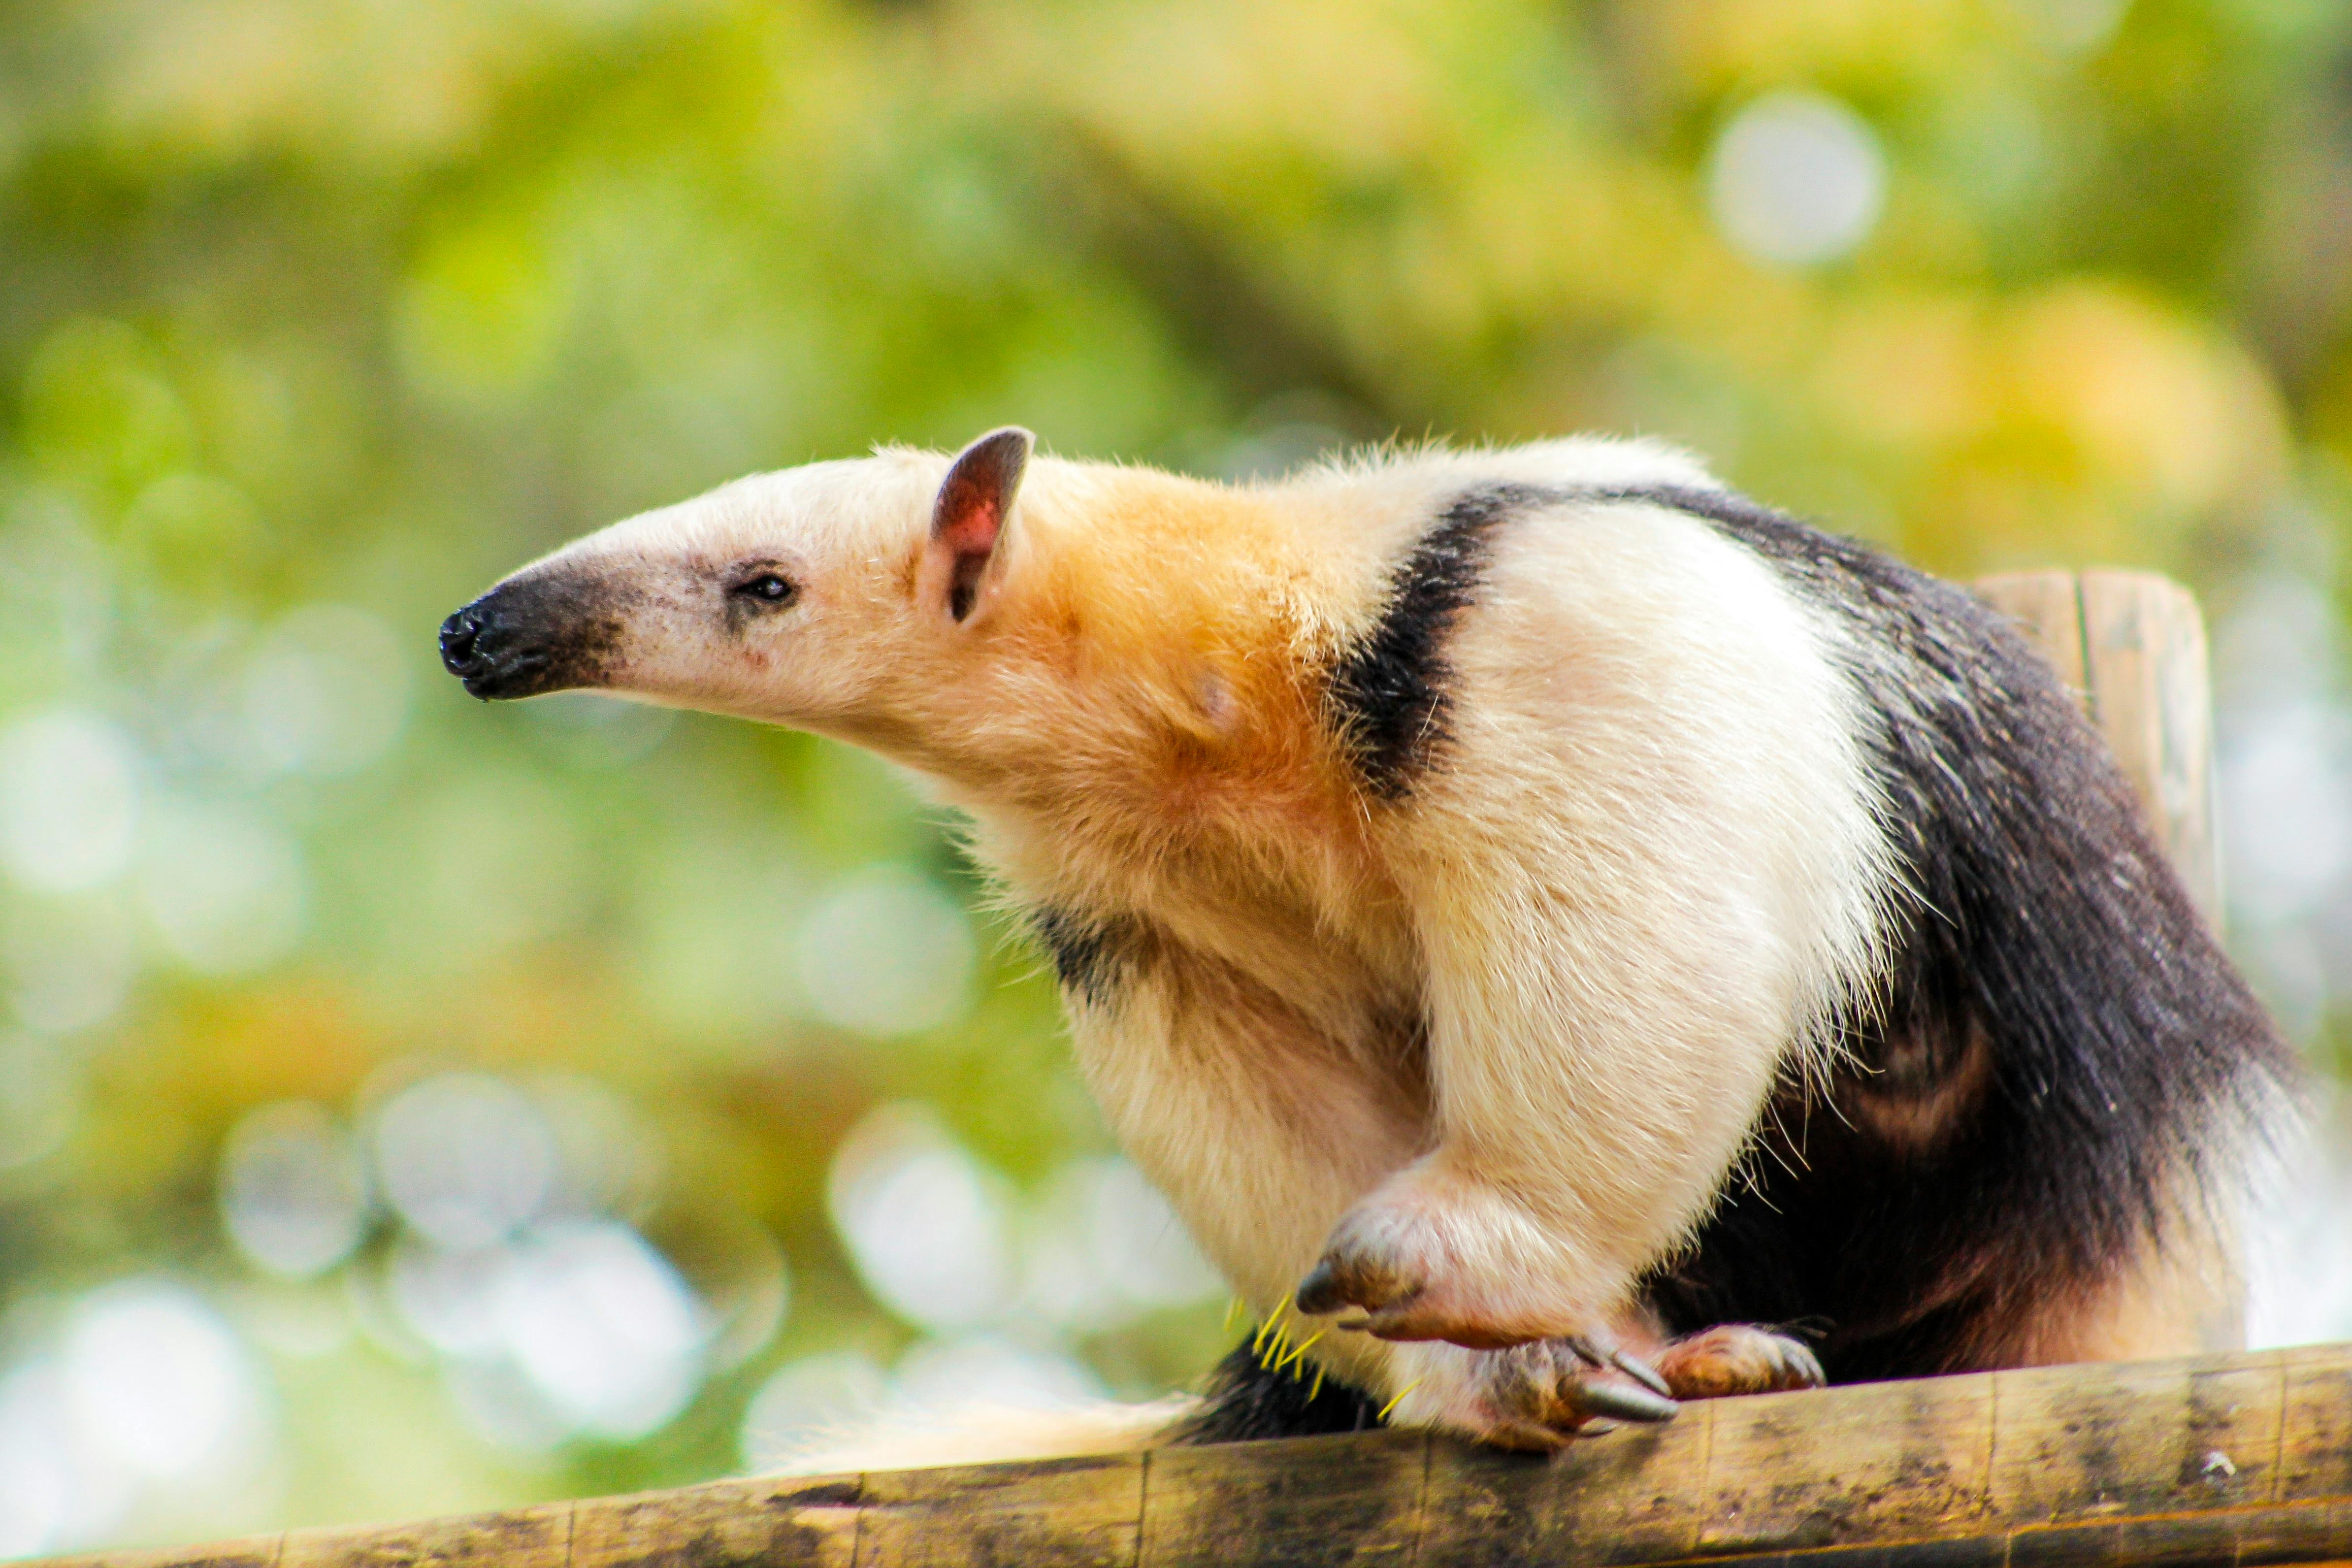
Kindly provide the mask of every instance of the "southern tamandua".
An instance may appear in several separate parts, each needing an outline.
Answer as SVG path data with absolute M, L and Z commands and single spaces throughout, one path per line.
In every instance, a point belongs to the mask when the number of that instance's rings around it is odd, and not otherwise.
M 1028 432 L 1005 428 L 950 457 L 903 449 L 749 478 L 585 537 L 509 576 L 442 627 L 445 662 L 479 698 L 586 687 L 800 728 L 868 747 L 926 775 L 970 817 L 971 847 L 1057 966 L 1079 1063 L 1119 1139 L 1252 1308 L 1324 1317 L 1312 1384 L 1241 1348 L 1171 1435 L 1202 1440 L 1325 1431 L 1388 1419 L 1539 1449 L 1607 1419 L 1664 1419 L 1678 1398 L 2025 1363 L 2191 1352 L 2230 1333 L 2233 1183 L 2290 1075 L 2286 1053 L 2138 820 L 2126 785 L 2054 678 L 2001 618 L 1965 592 L 1738 496 L 1682 454 L 1650 442 L 1570 439 L 1492 451 L 1391 450 L 1265 484 L 1227 487 L 1141 468 L 1034 458 Z

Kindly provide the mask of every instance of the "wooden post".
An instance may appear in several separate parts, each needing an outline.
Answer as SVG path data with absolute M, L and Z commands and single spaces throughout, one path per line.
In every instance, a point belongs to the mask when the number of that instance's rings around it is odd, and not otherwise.
M 2093 568 L 2081 573 L 2043 571 L 1990 577 L 1975 584 L 1980 595 L 2015 619 L 2084 705 L 2137 791 L 2158 843 L 2168 851 L 2196 903 L 2217 931 L 2221 923 L 2221 882 L 2216 820 L 2210 681 L 2203 624 L 2194 597 L 2178 584 L 2151 573 Z
M 1596 1436 L 1548 1461 L 1411 1430 L 891 1474 L 747 1480 L 393 1528 L 303 1531 L 201 1549 L 68 1559 L 56 1568 L 849 1568 L 977 1563 L 1053 1568 L 1250 1568 L 1261 1564 L 1392 1564 L 1404 1568 L 1555 1563 L 1617 1568 L 1738 1563 L 1742 1568 L 2230 1568 L 2352 1562 L 2352 1346 L 2152 1363 L 2044 1368 L 1696 1403 L 1666 1426 Z

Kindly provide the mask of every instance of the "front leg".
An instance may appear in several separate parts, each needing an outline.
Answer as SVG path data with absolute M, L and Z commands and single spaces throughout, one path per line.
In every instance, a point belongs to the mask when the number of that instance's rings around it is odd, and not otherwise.
M 1298 1306 L 1391 1341 L 1443 1341 L 1473 1349 L 1580 1341 L 1606 1365 L 1639 1275 L 1685 1238 L 1727 1178 L 1803 1024 L 1804 988 L 1787 973 L 1759 901 L 1734 872 L 1699 887 L 1670 871 L 1570 864 L 1471 825 L 1439 837 L 1423 818 L 1424 851 L 1410 861 L 1426 966 L 1434 1134 L 1433 1146 L 1342 1215 L 1297 1294 Z
M 1379 1016 L 1323 1016 L 1299 998 L 1344 994 L 1346 986 L 1298 984 L 1286 994 L 1230 963 L 1145 932 L 1079 985 L 1065 984 L 1078 1065 L 1130 1158 L 1171 1200 L 1195 1241 L 1261 1320 L 1287 1310 L 1289 1294 L 1342 1213 L 1409 1162 L 1426 1142 L 1429 1108 L 1419 1074 L 1396 1071 L 1401 1040 L 1384 1037 Z M 1376 1402 L 1384 1402 L 1403 1385 L 1390 1379 L 1388 1348 L 1358 1336 L 1326 1335 L 1311 1359 Z
M 1152 941 L 1069 994 L 1078 1060 L 1129 1154 L 1171 1198 L 1197 1241 L 1259 1315 L 1279 1312 L 1343 1215 L 1355 1216 L 1428 1145 L 1433 1109 L 1414 1075 L 1395 1071 L 1394 1041 L 1363 1037 L 1378 1031 L 1313 1016 L 1290 997 L 1221 962 Z M 1631 1308 L 1570 1340 L 1496 1352 L 1398 1342 L 1352 1333 L 1304 1331 L 1304 1358 L 1364 1394 L 1400 1423 L 1440 1426 L 1510 1447 L 1545 1448 L 1601 1419 L 1657 1420 L 1674 1414 L 1669 1384 L 1643 1359 L 1666 1343 L 1646 1314 Z

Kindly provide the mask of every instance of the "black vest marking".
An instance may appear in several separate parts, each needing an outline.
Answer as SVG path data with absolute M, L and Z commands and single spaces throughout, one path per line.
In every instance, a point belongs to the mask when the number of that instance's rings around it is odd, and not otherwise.
M 1367 789 L 1379 799 L 1394 803 L 1410 795 L 1415 777 L 1448 738 L 1449 679 L 1444 646 L 1447 635 L 1484 579 L 1491 533 L 1499 523 L 1543 496 L 1527 486 L 1494 485 L 1470 490 L 1456 498 L 1421 538 L 1391 579 L 1387 605 L 1372 632 L 1340 658 L 1330 678 L 1327 702 L 1333 722 L 1345 739 Z
M 1333 1379 L 1324 1379 L 1310 1363 L 1292 1362 L 1278 1369 L 1266 1364 L 1276 1347 L 1256 1348 L 1245 1339 L 1211 1371 L 1202 1408 L 1177 1426 L 1171 1436 L 1175 1443 L 1192 1445 L 1355 1432 L 1383 1426 L 1377 1405 L 1368 1396 Z
M 1054 905 L 1032 907 L 1027 917 L 1033 933 L 1053 963 L 1061 987 L 1068 996 L 1098 1008 L 1113 1003 L 1139 952 L 1139 933 L 1129 922 L 1114 918 L 1092 917 Z
M 1995 1357 L 2037 1313 L 2162 1237 L 2179 1189 L 2217 1196 L 2240 1134 L 2254 1131 L 2294 1073 L 2291 1059 L 2143 825 L 2132 791 L 2058 679 L 2002 616 L 1968 592 L 1730 493 L 1664 487 L 1591 495 L 1591 500 L 1654 504 L 1700 518 L 1769 563 L 1801 598 L 1844 622 L 1853 635 L 1843 660 L 1875 728 L 1868 739 L 1908 889 L 1883 992 L 1844 1021 L 1858 1060 L 1829 1086 L 1830 1107 L 1808 1107 L 1793 1084 L 1759 1132 L 1760 1148 L 1685 1255 L 1652 1282 L 1652 1300 L 1678 1332 L 1726 1321 L 1825 1322 L 1822 1356 L 1834 1382 L 1964 1370 Z M 1870 1115 L 1840 1116 L 1835 1102 L 1863 1095 L 1933 1097 L 1940 1089 L 1962 1091 L 1948 1125 L 1926 1143 L 1887 1136 Z

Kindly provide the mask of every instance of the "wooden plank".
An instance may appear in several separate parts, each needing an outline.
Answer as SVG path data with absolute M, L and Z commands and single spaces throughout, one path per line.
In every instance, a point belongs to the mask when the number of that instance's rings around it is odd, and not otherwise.
M 303 1530 L 287 1534 L 278 1568 L 566 1568 L 573 1504 L 565 1504 L 377 1528 Z
M 1716 1406 L 1700 1404 L 1666 1426 L 1629 1430 L 1573 1447 L 1554 1459 L 1505 1457 L 1454 1438 L 1433 1442 L 1421 1562 L 1481 1565 L 1568 1561 L 1600 1568 L 1670 1560 L 1696 1553 L 1705 1509 Z
M 2352 1499 L 2352 1357 L 2343 1353 L 2343 1346 L 2300 1347 L 2282 1352 L 2284 1421 L 2276 1487 L 2277 1500 L 2284 1503 L 2330 1498 Z
M 1300 1568 L 1409 1567 L 1415 1563 L 1423 1531 L 1432 1440 L 1420 1431 L 1381 1431 L 1349 1437 L 1297 1439 L 1159 1450 L 1150 1455 L 1139 1568 L 1184 1568 L 1276 1561 Z M 1269 1542 L 1283 1543 L 1281 1555 L 1266 1556 Z M 1496 1455 L 1509 1466 L 1520 1457 Z
M 569 1568 L 854 1568 L 864 1489 L 858 1477 L 736 1480 L 675 1490 L 584 1501 L 575 1507 Z
M 1993 1511 L 2014 1524 L 2061 1523 L 2127 1516 L 2176 1515 L 2273 1501 L 2284 1415 L 2284 1369 L 2276 1352 L 2256 1352 L 2207 1361 L 2121 1364 L 2093 1380 L 2074 1375 L 2071 1368 L 2042 1368 L 1995 1374 L 1995 1396 L 2001 1412 L 1993 1462 Z
M 1856 1384 L 1852 1397 L 1827 1404 L 1795 1394 L 1717 1402 L 1708 1498 L 1699 1543 L 1702 1553 L 1798 1549 L 1970 1533 L 1986 1528 L 1997 1415 L 1991 1378 L 1973 1377 Z M 1802 1487 L 1789 1486 L 1792 1475 L 1805 1478 Z
M 1132 1453 L 1013 1464 L 877 1474 L 866 1477 L 856 1559 L 857 1568 L 954 1568 L 966 1564 L 1018 1564 L 1024 1568 L 1129 1568 L 1136 1563 L 1143 1509 L 1145 1457 Z
M 391 1529 L 320 1531 L 212 1548 L 80 1559 L 79 1568 L 862 1568 L 900 1563 L 1138 1564 L 1154 1568 L 1381 1563 L 1411 1568 L 1566 1562 L 1591 1568 L 2104 1568 L 2128 1563 L 2194 1568 L 2352 1561 L 2352 1345 L 2156 1363 L 2084 1365 L 1865 1385 L 1694 1405 L 1664 1429 L 1613 1432 L 1541 1460 L 1409 1431 L 1153 1452 L 1140 1455 L 815 1479 L 752 1480 Z

